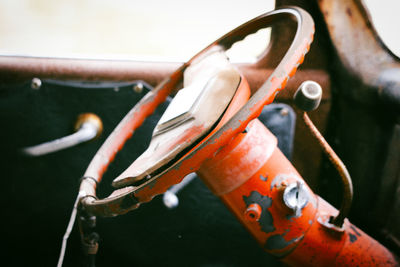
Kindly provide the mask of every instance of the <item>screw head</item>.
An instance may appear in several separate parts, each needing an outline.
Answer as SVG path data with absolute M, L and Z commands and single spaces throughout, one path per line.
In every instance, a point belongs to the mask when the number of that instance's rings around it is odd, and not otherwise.
M 303 184 L 301 182 L 297 181 L 288 185 L 285 189 L 283 195 L 283 201 L 286 206 L 290 209 L 293 210 L 296 216 L 300 216 L 301 212 L 302 209 L 307 205 L 308 201 L 308 195 L 305 189 Z
M 33 78 L 31 82 L 31 88 L 36 90 L 40 89 L 40 88 L 42 85 L 42 81 L 38 78 Z
M 133 88 L 134 92 L 138 93 L 142 93 L 143 91 L 144 86 L 143 85 L 142 83 L 139 83 L 135 85 L 134 86 Z
M 282 108 L 280 112 L 280 115 L 283 116 L 287 116 L 289 114 L 289 110 L 286 108 Z

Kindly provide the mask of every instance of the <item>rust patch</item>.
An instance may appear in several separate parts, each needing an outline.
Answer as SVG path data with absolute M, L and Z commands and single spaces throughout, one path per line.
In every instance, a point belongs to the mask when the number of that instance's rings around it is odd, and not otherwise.
M 350 242 L 353 243 L 356 241 L 357 241 L 357 236 L 350 233 L 349 234 Z
M 350 227 L 354 232 L 357 236 L 361 236 L 361 234 L 352 224 Z
M 352 12 L 350 8 L 348 6 L 346 9 L 346 13 L 351 17 L 352 17 Z
M 273 224 L 273 218 L 271 214 L 268 210 L 268 209 L 272 204 L 272 198 L 265 196 L 261 195 L 260 193 L 256 191 L 252 191 L 250 195 L 251 196 L 245 197 L 247 196 L 243 196 L 244 202 L 246 203 L 247 207 L 254 203 L 255 203 L 261 206 L 262 210 L 262 212 L 258 222 L 261 227 L 261 230 L 266 233 L 269 233 L 275 231 L 275 228 Z
M 266 182 L 268 180 L 268 176 L 266 173 L 265 177 L 262 175 L 260 175 L 260 178 L 261 180 Z
M 296 242 L 302 238 L 303 238 L 303 236 L 296 238 L 294 238 L 288 241 L 285 240 L 284 237 L 285 234 L 281 235 L 277 234 L 278 235 L 273 235 L 268 238 L 265 244 L 264 248 L 268 250 L 281 250 L 287 247 L 293 243 Z
M 272 102 L 277 91 L 281 89 L 286 82 L 285 78 L 290 74 L 294 74 L 293 68 L 302 62 L 312 40 L 314 32 L 314 24 L 310 15 L 302 9 L 294 8 L 280 9 L 264 14 L 240 26 L 211 44 L 186 63 L 163 82 L 152 92 L 155 96 L 147 97 L 137 106 L 132 111 L 137 111 L 143 120 L 162 100 L 161 97 L 165 97 L 175 89 L 182 78 L 182 72 L 197 56 L 217 44 L 231 45 L 230 36 L 245 36 L 258 28 L 269 26 L 283 19 L 295 18 L 299 27 L 292 44 L 280 63 L 262 86 L 251 97 L 242 108 L 238 111 L 220 128 L 208 136 L 196 147 L 179 160 L 182 164 L 180 171 L 183 172 L 201 164 L 207 157 L 234 138 L 235 135 L 243 131 L 249 122 L 261 113 L 263 106 Z M 156 195 L 164 192 L 171 185 L 180 181 L 176 172 L 172 167 L 155 181 L 153 189 L 146 187 L 131 189 L 140 203 L 149 201 Z M 118 150 L 112 150 L 116 147 L 119 148 L 118 144 L 123 144 L 132 131 L 140 122 L 128 116 L 110 136 L 97 154 L 104 152 L 106 158 L 112 158 Z M 115 199 L 97 200 L 90 203 L 85 203 L 85 207 L 93 214 L 101 215 L 101 210 L 108 206 L 115 213 L 125 212 L 121 208 L 122 196 L 116 196 Z M 98 182 L 108 164 L 103 165 L 97 163 L 88 167 L 87 174 L 94 173 L 93 177 L 99 176 Z M 83 191 L 92 193 L 95 197 L 95 188 L 84 186 Z M 130 115 L 135 112 L 130 111 Z M 125 130 L 121 132 L 119 128 Z M 122 136 L 117 136 L 119 132 Z M 109 142 L 110 146 L 105 145 Z

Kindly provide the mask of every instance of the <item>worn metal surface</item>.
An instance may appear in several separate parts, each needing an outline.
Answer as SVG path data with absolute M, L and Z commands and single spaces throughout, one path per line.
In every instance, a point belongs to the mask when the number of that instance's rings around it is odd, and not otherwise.
M 289 77 L 293 76 L 298 66 L 303 62 L 305 53 L 308 51 L 314 31 L 313 22 L 309 14 L 300 9 L 295 8 L 277 10 L 257 18 L 237 28 L 209 46 L 210 47 L 216 44 L 229 48 L 233 43 L 243 38 L 250 33 L 267 26 L 278 20 L 290 18 L 297 20 L 297 33 L 290 48 L 276 69 L 263 85 L 237 113 L 232 116 L 228 109 L 225 115 L 225 120 L 230 119 L 226 125 L 224 119 L 220 122 L 221 126 L 218 127 L 196 147 L 161 174 L 151 178 L 138 187 L 128 187 L 117 191 L 106 200 L 96 200 L 95 193 L 96 184 L 87 179 L 83 180 L 80 188 L 87 196 L 82 202 L 88 211 L 99 215 L 110 216 L 126 212 L 139 206 L 140 203 L 150 201 L 155 195 L 165 192 L 168 187 L 181 181 L 185 175 L 197 169 L 204 160 L 220 147 L 228 142 L 238 133 L 243 131 L 249 121 L 257 117 L 265 104 L 272 102 L 277 92 L 285 87 Z M 99 182 L 108 164 L 130 135 L 167 95 L 172 92 L 182 78 L 182 72 L 189 62 L 179 69 L 156 89 L 151 94 L 146 96 L 123 120 L 96 155 L 85 173 L 84 177 L 93 177 Z M 247 98 L 237 93 L 238 100 Z M 234 108 L 235 112 L 242 104 Z M 235 103 L 235 99 L 231 102 Z
M 149 201 L 155 195 L 166 190 L 168 186 L 179 181 L 190 171 L 196 171 L 201 166 L 199 172 L 209 186 L 230 208 L 264 248 L 268 252 L 284 258 L 285 262 L 298 264 L 325 265 L 348 264 L 355 262 L 363 265 L 375 262 L 381 265 L 394 266 L 396 263 L 391 253 L 378 243 L 347 222 L 343 229 L 337 229 L 329 224 L 329 219 L 337 213 L 331 206 L 325 204 L 316 217 L 318 208 L 317 199 L 310 189 L 306 189 L 303 197 L 307 200 L 304 205 L 296 206 L 295 211 L 291 210 L 292 216 L 279 216 L 282 212 L 282 205 L 274 205 L 273 200 L 279 197 L 289 183 L 302 183 L 301 179 L 293 167 L 286 161 L 278 149 L 271 153 L 265 153 L 267 160 L 256 166 L 246 164 L 242 166 L 229 161 L 231 167 L 221 172 L 222 177 L 234 177 L 234 179 L 215 179 L 216 175 L 209 175 L 208 171 L 214 163 L 220 167 L 210 169 L 220 172 L 221 168 L 220 161 L 214 159 L 223 154 L 222 162 L 231 154 L 225 151 L 231 146 L 235 147 L 235 139 L 226 147 L 220 151 L 216 150 L 222 145 L 226 144 L 222 140 L 229 141 L 244 129 L 249 121 L 259 115 L 257 102 L 269 103 L 267 99 L 260 101 L 255 98 L 265 87 L 265 83 L 252 97 L 246 104 L 240 103 L 236 109 L 244 105 L 227 123 L 213 133 L 185 156 L 182 160 L 178 160 L 179 165 L 168 167 L 167 170 L 136 187 L 128 187 L 117 192 L 108 199 L 95 200 L 95 191 L 91 190 L 87 198 L 83 198 L 83 206 L 91 213 L 107 216 L 123 213 L 138 207 L 140 203 Z M 320 231 L 337 232 L 339 236 L 332 239 L 322 238 L 316 233 Z M 245 172 L 231 173 L 236 165 L 242 170 L 248 168 L 251 172 Z M 312 235 L 305 235 L 314 224 L 318 231 Z M 81 191 L 87 192 L 84 182 L 91 179 L 86 179 L 82 182 Z M 249 146 L 248 152 L 260 145 L 254 144 Z M 362 259 L 359 254 L 368 251 L 368 255 Z M 253 127 L 259 123 L 256 119 L 251 123 Z M 325 248 L 327 243 L 336 249 Z M 177 83 L 179 79 L 175 76 L 172 81 Z M 330 252 L 328 254 L 320 253 L 326 249 Z M 271 186 L 257 184 L 268 182 Z M 242 112 L 249 105 L 248 113 Z M 178 77 L 182 69 L 175 72 Z M 246 94 L 239 99 L 246 100 Z M 94 176 L 97 181 L 101 176 Z M 264 214 L 259 214 L 260 207 Z M 252 163 L 260 162 L 254 159 Z M 369 250 L 372 245 L 375 250 Z M 251 206 L 255 202 L 258 206 Z M 275 178 L 268 179 L 270 175 Z M 282 82 L 287 83 L 283 78 Z M 356 243 L 357 239 L 362 240 Z M 167 81 L 165 85 L 171 83 Z M 220 122 L 225 123 L 224 119 Z M 245 123 L 241 124 L 243 119 Z M 205 160 L 204 164 L 199 166 Z
M 318 198 L 318 213 L 315 219 L 302 242 L 297 247 L 284 261 L 290 265 L 299 266 L 399 266 L 391 252 L 384 247 L 375 240 L 358 228 L 352 224 L 346 219 L 342 228 L 338 228 L 333 225 L 329 224 L 330 217 L 337 212 L 333 207 L 321 198 Z
M 398 171 L 397 152 L 393 147 L 396 142 L 395 124 L 397 115 L 392 113 L 397 103 L 376 109 L 375 98 L 363 96 L 376 94 L 362 92 L 372 90 L 383 91 L 378 98 L 383 104 L 396 100 L 398 71 L 391 68 L 380 73 L 381 68 L 378 63 L 376 71 L 380 76 L 376 79 L 378 86 L 374 85 L 373 81 L 368 85 L 368 77 L 377 77 L 373 73 L 364 79 L 359 71 L 359 65 L 364 69 L 363 62 L 368 65 L 371 54 L 367 55 L 362 62 L 362 57 L 355 60 L 350 57 L 358 57 L 365 44 L 369 45 L 370 40 L 359 42 L 357 50 L 347 50 L 345 54 L 337 52 L 349 42 L 354 46 L 352 39 L 372 30 L 369 20 L 347 19 L 355 13 L 359 19 L 359 2 L 356 6 L 350 1 L 339 1 L 339 5 L 330 1 L 320 1 L 321 13 L 315 9 L 316 1 L 296 1 L 295 5 L 305 6 L 317 22 L 316 40 L 302 67 L 287 84 L 287 88 L 277 96 L 278 100 L 291 103 L 291 96 L 301 82 L 307 79 L 318 81 L 324 88 L 324 98 L 318 112 L 309 114 L 320 129 L 324 129 L 327 123 L 326 119 L 331 109 L 330 88 L 334 90 L 334 109 L 330 118 L 329 137 L 335 148 L 339 148 L 339 154 L 348 165 L 352 175 L 356 177 L 356 207 L 351 216 L 363 225 L 377 218 L 382 221 L 375 228 L 380 230 L 399 247 L 398 214 L 398 202 L 392 202 L 387 196 L 393 197 L 397 181 L 396 176 Z M 175 63 L 155 63 L 143 62 L 55 59 L 12 57 L 0 57 L 0 82 L 9 84 L 15 81 L 31 80 L 32 77 L 89 80 L 122 80 L 143 79 L 153 84 L 159 83 L 163 77 L 171 74 L 181 64 Z M 315 183 L 320 163 L 319 149 L 312 145 L 312 139 L 301 122 L 296 125 L 296 143 L 294 157 L 295 166 L 306 179 Z M 256 65 L 238 65 L 248 80 L 253 92 L 263 84 L 263 78 L 269 76 L 280 59 L 278 52 L 267 60 L 261 61 Z M 284 50 L 282 43 L 291 38 L 289 27 L 281 26 L 273 31 L 273 47 Z M 325 33 L 324 20 L 326 22 L 337 54 L 332 53 L 330 40 Z M 350 242 L 359 236 L 360 230 L 354 230 L 347 235 Z M 388 212 L 383 203 L 390 203 L 393 212 Z M 277 1 L 277 5 L 292 3 L 295 1 Z M 373 39 L 371 44 L 376 44 L 376 35 L 370 34 Z M 377 183 L 381 183 L 382 191 L 377 192 Z M 327 245 L 321 248 L 325 253 L 330 250 Z M 369 209 L 365 209 L 365 205 L 374 207 L 374 213 Z M 325 179 L 328 172 L 323 172 L 321 177 Z M 353 31 L 353 24 L 360 27 Z M 342 60 L 352 64 L 341 64 Z M 361 12 L 363 17 L 367 18 L 366 13 Z M 37 194 L 33 199 L 41 199 Z M 330 186 L 329 190 L 337 194 Z M 330 75 L 334 78 L 331 84 Z M 380 196 L 375 203 L 376 195 Z M 328 238 L 325 234 L 320 238 Z M 360 201 L 359 193 L 363 195 Z M 377 50 L 372 49 L 374 55 Z M 336 25 L 340 30 L 335 30 Z M 374 229 L 369 228 L 368 232 Z
M 310 221 L 314 221 L 317 207 L 317 200 L 308 186 L 302 180 L 297 172 L 278 149 L 276 139 L 257 119 L 248 124 L 248 132 L 239 135 L 230 143 L 217 153 L 215 157 L 203 163 L 199 175 L 212 191 L 219 195 L 221 199 L 229 208 L 263 248 L 268 252 L 281 257 L 290 254 L 303 238 L 305 234 L 311 225 Z M 303 196 L 306 200 L 296 213 L 285 205 L 284 198 L 285 190 L 297 182 L 302 183 L 304 192 Z M 261 213 L 259 219 L 255 221 L 249 220 L 246 212 L 254 202 L 261 207 Z M 251 164 L 246 160 L 257 156 L 257 160 L 250 160 Z M 240 173 L 241 179 L 236 178 Z
M 232 100 L 237 90 L 244 86 L 249 87 L 240 74 L 237 69 L 232 66 L 222 49 L 218 46 L 215 46 L 185 69 L 183 76 L 183 88 L 178 91 L 160 120 L 154 130 L 150 144 L 146 151 L 138 158 L 122 173 L 113 181 L 112 185 L 116 188 L 121 188 L 142 180 L 147 176 L 166 166 L 189 148 L 194 146 L 202 138 L 209 133 L 222 116 Z M 190 100 L 191 95 L 196 98 Z M 187 106 L 185 111 L 181 108 Z
M 15 56 L 0 56 L 0 83 L 9 83 L 24 80 L 29 80 L 33 77 L 48 78 L 62 80 L 108 81 L 118 81 L 143 80 L 154 86 L 160 83 L 165 77 L 170 75 L 184 63 L 173 62 L 144 62 L 128 60 L 124 61 L 118 60 L 101 60 L 79 59 L 29 57 Z M 273 71 L 273 67 L 261 66 L 245 63 L 235 64 L 247 79 L 251 87 L 255 91 Z M 329 76 L 325 71 L 317 69 L 300 69 L 294 77 L 288 81 L 287 88 L 297 88 L 299 84 L 305 79 L 314 80 L 322 84 L 324 88 L 330 89 L 330 81 Z M 281 94 L 285 94 L 284 90 Z
M 219 195 L 221 199 L 229 208 L 263 248 L 267 252 L 279 257 L 282 261 L 290 265 L 298 266 L 397 266 L 393 255 L 383 246 L 352 224 L 346 219 L 340 227 L 334 225 L 330 223 L 332 217 L 338 216 L 338 211 L 321 198 L 317 197 L 305 183 L 301 176 L 276 147 L 276 139 L 257 119 L 248 124 L 248 131 L 239 135 L 230 143 L 217 153 L 215 157 L 205 162 L 198 173 L 208 186 Z M 257 153 L 258 149 L 269 151 L 258 156 L 258 164 L 240 164 L 241 160 L 245 163 L 247 158 Z M 244 177 L 240 180 L 235 178 L 238 174 L 234 169 L 240 169 Z M 226 186 L 228 180 L 230 190 Z
M 318 2 L 324 16 L 329 32 L 340 62 L 353 78 L 358 80 L 358 86 L 352 86 L 342 93 L 346 94 L 360 102 L 366 104 L 376 104 L 378 99 L 386 104 L 389 104 L 398 111 L 400 110 L 400 79 L 397 77 L 400 72 L 400 60 L 390 52 L 380 39 L 372 23 L 367 10 L 360 0 L 348 1 L 344 0 L 334 1 L 328 1 L 324 0 Z
M 390 141 L 395 134 L 395 127 L 400 109 L 400 60 L 386 48 L 376 32 L 366 9 L 361 1 L 327 1 L 323 0 L 318 2 L 320 9 L 325 21 L 334 49 L 335 56 L 333 60 L 331 74 L 337 76 L 335 98 L 333 102 L 328 139 L 334 141 L 334 147 L 347 165 L 352 176 L 355 191 L 351 216 L 356 222 L 384 240 L 387 235 L 392 241 L 399 238 L 399 234 L 388 234 L 398 232 L 399 226 L 390 223 L 387 216 L 382 214 L 398 214 L 399 210 L 392 205 L 387 206 L 387 202 L 391 204 L 395 195 L 391 187 L 395 178 L 386 176 L 394 161 Z M 323 177 L 328 179 L 331 177 L 329 168 L 323 168 Z M 333 186 L 329 185 L 323 191 L 328 195 Z M 393 241 L 393 249 L 399 251 L 400 246 Z
M 342 182 L 343 186 L 343 196 L 340 209 L 339 214 L 332 219 L 331 223 L 338 227 L 342 226 L 350 211 L 353 197 L 353 187 L 351 178 L 349 172 L 344 164 L 324 138 L 312 122 L 306 112 L 304 112 L 303 117 L 304 122 L 310 130 L 312 134 L 316 139 L 327 156 L 338 172 Z

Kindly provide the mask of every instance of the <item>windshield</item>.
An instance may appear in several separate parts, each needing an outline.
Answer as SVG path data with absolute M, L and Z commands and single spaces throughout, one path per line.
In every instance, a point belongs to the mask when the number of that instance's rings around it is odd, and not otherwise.
M 382 40 L 389 49 L 400 58 L 400 42 L 398 20 L 398 12 L 400 9 L 400 0 L 388 0 L 384 1 L 368 0 L 363 0 L 371 16 L 372 21 L 377 32 Z
M 166 1 L 149 0 L 143 1 L 115 0 L 111 1 L 105 0 L 1 0 L 0 5 L 0 54 L 45 56 L 137 59 L 169 61 L 185 61 L 214 40 L 242 23 L 250 19 L 274 8 L 274 1 L 256 0 L 250 2 L 229 0 L 215 1 L 211 0 L 193 1 L 170 0 Z M 266 41 L 260 42 L 256 40 L 247 48 L 255 53 L 261 52 L 266 45 Z

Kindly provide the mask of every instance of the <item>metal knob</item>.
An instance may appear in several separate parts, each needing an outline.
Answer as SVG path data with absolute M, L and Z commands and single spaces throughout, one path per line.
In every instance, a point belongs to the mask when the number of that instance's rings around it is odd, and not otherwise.
M 317 83 L 313 81 L 304 81 L 299 87 L 296 92 L 294 96 L 294 101 L 297 107 L 304 111 L 310 111 L 314 110 L 319 106 L 322 96 L 322 90 L 321 86 Z
M 166 207 L 170 209 L 176 208 L 179 204 L 179 198 L 177 197 L 177 193 L 190 183 L 193 179 L 197 177 L 195 173 L 191 173 L 186 176 L 181 182 L 181 183 L 175 185 L 169 188 L 163 195 L 163 202 Z

